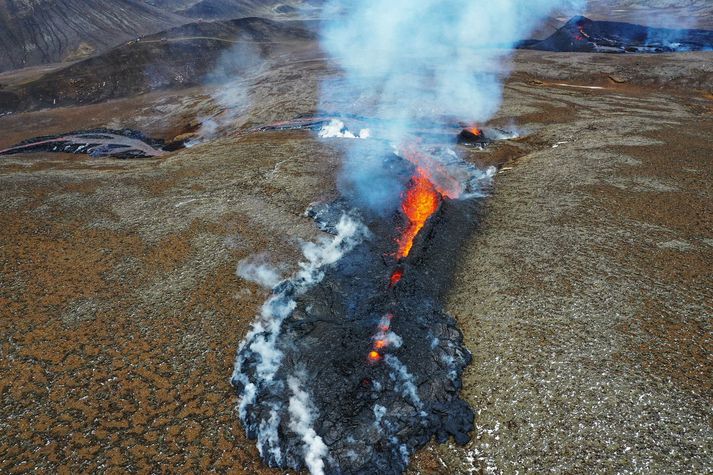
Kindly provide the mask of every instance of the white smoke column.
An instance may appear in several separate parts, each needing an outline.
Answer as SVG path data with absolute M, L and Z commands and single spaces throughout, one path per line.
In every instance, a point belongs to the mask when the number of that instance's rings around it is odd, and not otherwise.
M 497 74 L 483 74 L 503 61 L 517 41 L 527 38 L 548 14 L 558 8 L 571 7 L 584 3 L 579 0 L 409 0 L 362 0 L 356 1 L 334 0 L 330 3 L 344 6 L 345 14 L 327 24 L 323 33 L 323 46 L 345 71 L 350 84 L 359 94 L 371 94 L 378 90 L 380 115 L 407 121 L 416 117 L 454 116 L 459 119 L 485 122 L 499 109 L 502 93 L 502 77 Z
M 311 403 L 309 394 L 301 388 L 303 384 L 304 377 L 302 378 L 292 376 L 288 378 L 288 386 L 293 395 L 289 401 L 289 405 L 290 421 L 289 426 L 291 430 L 301 437 L 304 444 L 304 456 L 306 465 L 312 475 L 323 475 L 324 471 L 324 458 L 328 453 L 328 449 L 321 437 L 317 435 L 313 427 L 313 422 L 317 415 L 316 410 Z
M 401 362 L 397 357 L 391 354 L 387 354 L 385 360 L 388 366 L 394 370 L 389 377 L 397 383 L 397 388 L 400 388 L 404 397 L 408 397 L 417 408 L 422 408 L 423 404 L 419 396 L 413 375 L 411 374 L 406 365 Z
M 515 44 L 529 36 L 552 11 L 563 8 L 576 10 L 585 0 L 331 0 L 327 2 L 328 10 L 343 12 L 334 19 L 325 23 L 322 32 L 322 47 L 341 68 L 345 77 L 329 78 L 322 83 L 322 107 L 326 112 L 337 109 L 342 113 L 377 115 L 381 119 L 388 119 L 384 130 L 378 133 L 400 146 L 416 120 L 425 119 L 435 122 L 445 117 L 470 123 L 484 123 L 496 113 L 501 104 L 504 77 L 508 71 L 507 60 Z M 361 152 L 346 157 L 342 178 L 361 204 L 377 212 L 391 206 L 394 210 L 398 203 L 403 186 L 378 165 L 367 161 Z
M 258 438 L 257 445 L 260 455 L 264 456 L 265 449 L 273 456 L 275 461 L 279 464 L 282 462 L 282 454 L 279 447 L 279 441 L 278 428 L 280 421 L 279 406 L 275 404 L 271 407 L 269 419 L 261 421 L 258 433 Z
M 375 418 L 374 425 L 378 427 L 381 425 L 381 422 L 383 418 L 386 414 L 387 412 L 387 408 L 381 405 L 377 404 L 375 404 L 373 408 L 373 410 Z
M 295 293 L 288 296 L 283 292 L 274 293 L 262 306 L 260 314 L 253 327 L 241 344 L 239 352 L 246 346 L 252 351 L 262 356 L 256 370 L 260 380 L 270 382 L 279 368 L 283 354 L 275 345 L 282 323 L 296 306 L 294 298 L 321 281 L 324 276 L 323 267 L 335 263 L 367 235 L 368 231 L 363 224 L 344 214 L 336 226 L 337 234 L 333 239 L 324 239 L 317 243 L 307 243 L 303 245 L 303 251 L 306 261 L 300 263 L 300 270 L 291 281 Z M 241 370 L 241 361 L 237 360 L 234 376 L 244 382 L 246 386 L 240 408 L 242 418 L 246 407 L 254 402 L 254 384 L 249 382 Z
M 325 238 L 316 243 L 305 243 L 302 248 L 306 261 L 300 263 L 301 270 L 296 275 L 296 282 L 302 286 L 311 286 L 321 281 L 324 276 L 322 268 L 336 262 L 366 236 L 368 235 L 368 231 L 363 224 L 344 214 L 336 226 L 337 235 L 332 239 Z

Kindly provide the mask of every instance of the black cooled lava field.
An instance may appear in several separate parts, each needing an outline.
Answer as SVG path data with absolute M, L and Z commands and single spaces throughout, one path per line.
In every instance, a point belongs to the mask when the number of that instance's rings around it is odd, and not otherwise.
M 454 319 L 444 312 L 441 302 L 449 286 L 462 241 L 477 228 L 481 198 L 451 200 L 442 196 L 437 210 L 416 236 L 410 255 L 399 260 L 396 256 L 398 234 L 404 227 L 404 216 L 399 210 L 384 216 L 359 209 L 357 204 L 346 198 L 316 206 L 309 211 L 321 229 L 336 234 L 331 250 L 342 257 L 321 267 L 303 265 L 303 272 L 275 287 L 257 323 L 240 348 L 233 383 L 241 397 L 240 417 L 250 437 L 256 439 L 263 459 L 271 466 L 298 469 L 305 463 L 312 473 L 403 473 L 413 452 L 434 437 L 442 443 L 452 436 L 458 444 L 466 443 L 473 428 L 473 411 L 459 396 L 462 370 L 471 358 Z M 406 187 L 413 186 L 414 165 L 394 155 L 389 161 L 394 175 L 402 177 Z

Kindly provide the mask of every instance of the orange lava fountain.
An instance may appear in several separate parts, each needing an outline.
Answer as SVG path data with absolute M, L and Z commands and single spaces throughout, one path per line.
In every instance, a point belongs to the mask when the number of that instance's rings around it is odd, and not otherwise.
M 446 168 L 433 157 L 419 149 L 420 148 L 414 144 L 402 146 L 402 156 L 417 167 L 417 175 L 425 178 L 441 197 L 447 197 L 453 199 L 459 198 L 463 192 L 463 185 L 457 178 L 453 176 L 451 171 Z
M 409 186 L 402 196 L 401 208 L 408 221 L 406 228 L 397 240 L 398 249 L 395 255 L 397 259 L 404 259 L 410 254 L 416 237 L 424 227 L 427 221 L 438 209 L 442 200 L 446 198 L 454 199 L 459 197 L 463 191 L 463 186 L 456 178 L 451 175 L 445 167 L 432 157 L 422 152 L 414 144 L 404 147 L 404 157 L 410 161 L 416 168 L 416 172 L 409 182 Z M 373 345 L 367 356 L 370 363 L 379 363 L 390 344 L 387 334 L 389 330 L 393 315 L 389 313 L 381 321 L 378 327 L 378 332 L 374 337 Z M 399 266 L 391 273 L 388 288 L 392 288 L 402 280 L 405 270 Z M 472 129 L 479 132 L 477 128 Z
M 419 167 L 416 174 L 412 179 L 410 188 L 406 192 L 402 204 L 402 210 L 408 219 L 409 223 L 406 229 L 398 240 L 398 245 L 397 258 L 401 259 L 408 256 L 412 248 L 414 240 L 427 221 L 437 210 L 442 197 L 431 182 L 426 176 L 424 171 Z

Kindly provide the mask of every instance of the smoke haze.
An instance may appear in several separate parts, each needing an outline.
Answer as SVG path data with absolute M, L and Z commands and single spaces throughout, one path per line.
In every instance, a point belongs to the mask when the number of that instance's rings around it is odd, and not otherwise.
M 267 260 L 266 255 L 256 255 L 239 262 L 236 273 L 239 277 L 256 283 L 265 288 L 271 289 L 277 285 L 282 279 L 278 270 L 273 267 Z
M 376 0 L 333 0 L 330 4 L 341 6 L 347 13 L 324 25 L 322 46 L 345 72 L 351 98 L 362 98 L 376 94 L 378 116 L 397 119 L 404 125 L 415 118 L 423 117 L 434 118 L 446 116 L 469 121 L 485 122 L 498 110 L 502 95 L 502 76 L 487 72 L 500 64 L 517 41 L 527 38 L 548 14 L 557 8 L 575 9 L 584 3 L 579 0 L 501 0 L 496 2 L 477 0 L 395 0 L 387 2 Z M 339 95 L 334 91 L 324 90 L 331 97 Z M 324 87 L 328 89 L 335 83 L 325 82 Z
M 245 115 L 251 105 L 250 91 L 253 80 L 265 69 L 265 61 L 259 49 L 251 43 L 244 42 L 236 44 L 222 54 L 214 69 L 206 77 L 204 82 L 209 87 L 215 88 L 211 96 L 214 105 L 218 108 L 218 113 L 197 118 L 201 123 L 196 142 L 188 145 L 209 140 L 219 136 L 224 129 L 233 128 L 243 125 L 239 118 Z
M 327 5 L 330 10 L 343 12 L 336 19 L 325 22 L 322 33 L 322 47 L 343 72 L 343 77 L 326 79 L 322 84 L 322 107 L 326 110 L 335 109 L 344 114 L 368 114 L 386 120 L 379 134 L 400 148 L 406 141 L 415 121 L 458 121 L 481 124 L 492 118 L 501 105 L 504 77 L 508 71 L 506 61 L 515 43 L 528 37 L 547 15 L 558 9 L 575 9 L 584 5 L 582 0 L 506 0 L 494 1 L 472 0 L 395 0 L 387 2 L 376 0 L 331 0 Z M 403 189 L 403 183 L 392 176 L 380 160 L 366 158 L 352 146 L 346 157 L 341 177 L 342 184 L 365 208 L 382 213 L 393 210 Z

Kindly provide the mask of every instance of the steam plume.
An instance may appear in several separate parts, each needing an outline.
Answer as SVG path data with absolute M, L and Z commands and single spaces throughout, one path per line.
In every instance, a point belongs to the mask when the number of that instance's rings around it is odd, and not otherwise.
M 369 137 L 370 133 L 369 129 L 362 129 L 357 136 L 347 129 L 344 123 L 337 119 L 333 119 L 319 131 L 319 136 L 323 138 L 332 138 L 336 137 L 343 138 L 356 138 L 365 139 Z
M 263 287 L 271 289 L 277 285 L 282 279 L 278 271 L 267 262 L 265 256 L 259 255 L 240 261 L 237 267 L 237 275 L 242 278 L 257 283 Z
M 398 119 L 402 127 L 415 118 L 454 117 L 458 119 L 485 122 L 498 110 L 502 95 L 502 74 L 497 67 L 517 41 L 527 38 L 548 14 L 558 8 L 573 8 L 582 4 L 582 0 L 500 0 L 496 2 L 481 0 L 394 0 L 387 2 L 379 0 L 332 0 L 332 4 L 343 6 L 345 14 L 326 24 L 323 34 L 323 47 L 344 70 L 350 87 L 341 91 L 354 91 L 347 100 L 356 98 L 375 102 L 379 116 Z M 404 132 L 397 127 L 393 133 Z M 333 83 L 324 83 L 327 88 Z
M 201 124 L 197 139 L 186 145 L 192 145 L 217 137 L 225 128 L 240 126 L 244 121 L 238 120 L 246 114 L 251 105 L 250 92 L 250 87 L 254 78 L 260 74 L 265 65 L 259 49 L 250 43 L 237 43 L 222 54 L 215 67 L 205 78 L 205 82 L 208 87 L 217 87 L 211 95 L 212 101 L 218 108 L 218 113 L 199 117 Z
M 336 109 L 344 113 L 369 113 L 388 120 L 387 130 L 380 131 L 399 147 L 416 121 L 426 118 L 432 121 L 446 118 L 479 123 L 489 120 L 498 111 L 502 98 L 502 82 L 507 69 L 504 63 L 515 43 L 528 37 L 544 18 L 555 9 L 574 9 L 581 6 L 584 0 L 390 0 L 332 0 L 327 3 L 330 10 L 343 12 L 338 18 L 324 24 L 322 46 L 344 71 L 345 79 L 329 79 L 322 84 L 322 106 L 325 110 Z M 353 154 L 347 157 L 342 178 L 361 200 L 363 205 L 378 212 L 374 198 L 379 196 L 378 207 L 382 209 L 390 204 L 384 198 L 398 198 L 404 184 L 388 176 L 387 172 L 371 161 L 364 166 L 364 156 Z
M 311 405 L 309 394 L 302 389 L 303 382 L 297 377 L 293 376 L 288 378 L 288 385 L 293 395 L 289 401 L 289 410 L 291 418 L 290 423 L 290 429 L 292 430 L 302 438 L 304 445 L 304 453 L 305 463 L 311 474 L 316 475 L 323 475 L 324 471 L 324 458 L 327 454 L 328 450 L 321 437 L 317 435 L 312 425 L 315 418 L 315 410 Z

